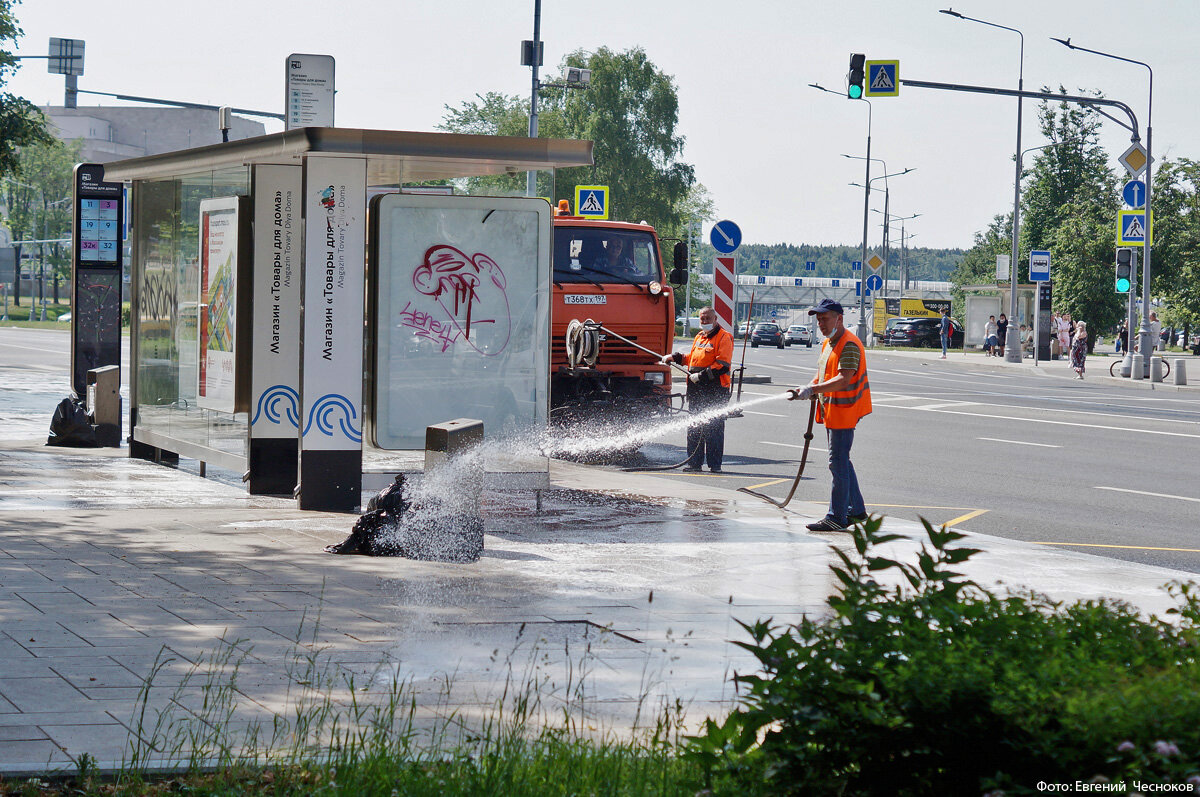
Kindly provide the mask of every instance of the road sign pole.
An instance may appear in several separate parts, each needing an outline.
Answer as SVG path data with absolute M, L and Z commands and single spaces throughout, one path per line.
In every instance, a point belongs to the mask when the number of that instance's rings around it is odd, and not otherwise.
M 862 100 L 868 104 L 868 129 L 865 164 L 864 197 L 863 232 L 861 252 L 861 262 L 865 265 L 867 258 L 870 193 L 871 132 L 873 109 L 869 101 Z M 866 343 L 866 325 L 865 316 L 866 310 L 865 291 L 860 291 L 859 316 L 856 333 L 860 340 Z

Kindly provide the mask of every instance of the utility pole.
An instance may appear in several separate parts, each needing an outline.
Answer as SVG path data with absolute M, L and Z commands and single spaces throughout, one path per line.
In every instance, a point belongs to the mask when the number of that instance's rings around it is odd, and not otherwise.
M 540 14 L 541 0 L 534 0 L 534 17 L 533 40 L 525 49 L 525 60 L 531 68 L 532 77 L 529 122 L 529 138 L 538 138 L 538 108 L 539 70 L 542 60 L 542 44 L 540 40 Z M 527 174 L 526 196 L 531 197 L 537 196 L 537 170 L 530 170 Z

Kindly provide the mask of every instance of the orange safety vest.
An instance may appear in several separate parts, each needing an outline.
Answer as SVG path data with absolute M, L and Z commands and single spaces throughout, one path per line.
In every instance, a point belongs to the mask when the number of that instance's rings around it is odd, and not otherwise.
M 844 389 L 819 394 L 818 411 L 818 421 L 831 429 L 854 429 L 858 421 L 872 411 L 872 403 L 866 369 L 865 349 L 859 339 L 847 329 L 843 330 L 827 359 L 821 381 L 827 381 L 839 375 L 838 361 L 845 346 L 851 343 L 860 349 L 859 367 Z M 822 343 L 822 354 L 831 346 L 827 337 Z
M 730 372 L 733 355 L 734 343 L 731 334 L 725 329 L 718 325 L 717 333 L 711 338 L 702 332 L 696 335 L 691 350 L 686 358 L 686 364 L 692 369 L 709 368 L 714 366 L 726 368 L 726 372 L 720 375 L 720 382 L 723 387 L 729 388 L 731 384 L 731 376 Z

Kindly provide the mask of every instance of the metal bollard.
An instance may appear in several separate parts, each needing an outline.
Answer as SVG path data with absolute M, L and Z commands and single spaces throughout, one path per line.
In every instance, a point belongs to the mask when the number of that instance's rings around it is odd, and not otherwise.
M 470 562 L 478 559 L 483 549 L 483 521 L 481 511 L 482 484 L 484 475 L 481 461 L 467 459 L 458 465 L 460 470 L 450 469 L 445 495 L 426 495 L 414 508 L 409 537 L 404 544 L 405 556 L 415 559 L 460 562 Z M 431 471 L 440 467 L 455 468 L 452 460 L 463 456 L 484 440 L 484 426 L 481 420 L 461 418 L 426 427 L 425 484 L 437 478 Z
M 1174 376 L 1174 385 L 1187 385 L 1186 366 L 1186 360 L 1182 359 L 1174 359 L 1171 371 Z
M 1163 359 L 1160 357 L 1152 356 L 1150 360 L 1150 378 L 1151 382 L 1160 383 L 1163 381 Z
M 1132 358 L 1132 367 L 1131 378 L 1135 380 L 1140 380 L 1144 378 L 1144 371 L 1145 367 L 1144 363 L 1143 356 L 1139 354 L 1135 354 Z
M 86 407 L 95 424 L 97 442 L 103 447 L 120 447 L 121 425 L 120 369 L 118 365 L 109 365 L 89 370 L 86 374 Z

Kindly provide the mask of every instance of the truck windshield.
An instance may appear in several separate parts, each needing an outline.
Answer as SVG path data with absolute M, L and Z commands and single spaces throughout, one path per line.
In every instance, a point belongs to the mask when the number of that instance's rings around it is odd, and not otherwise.
M 594 229 L 574 227 L 560 227 L 555 229 L 554 262 L 554 281 L 561 282 L 644 284 L 661 279 L 653 236 L 642 232 L 606 229 Z

